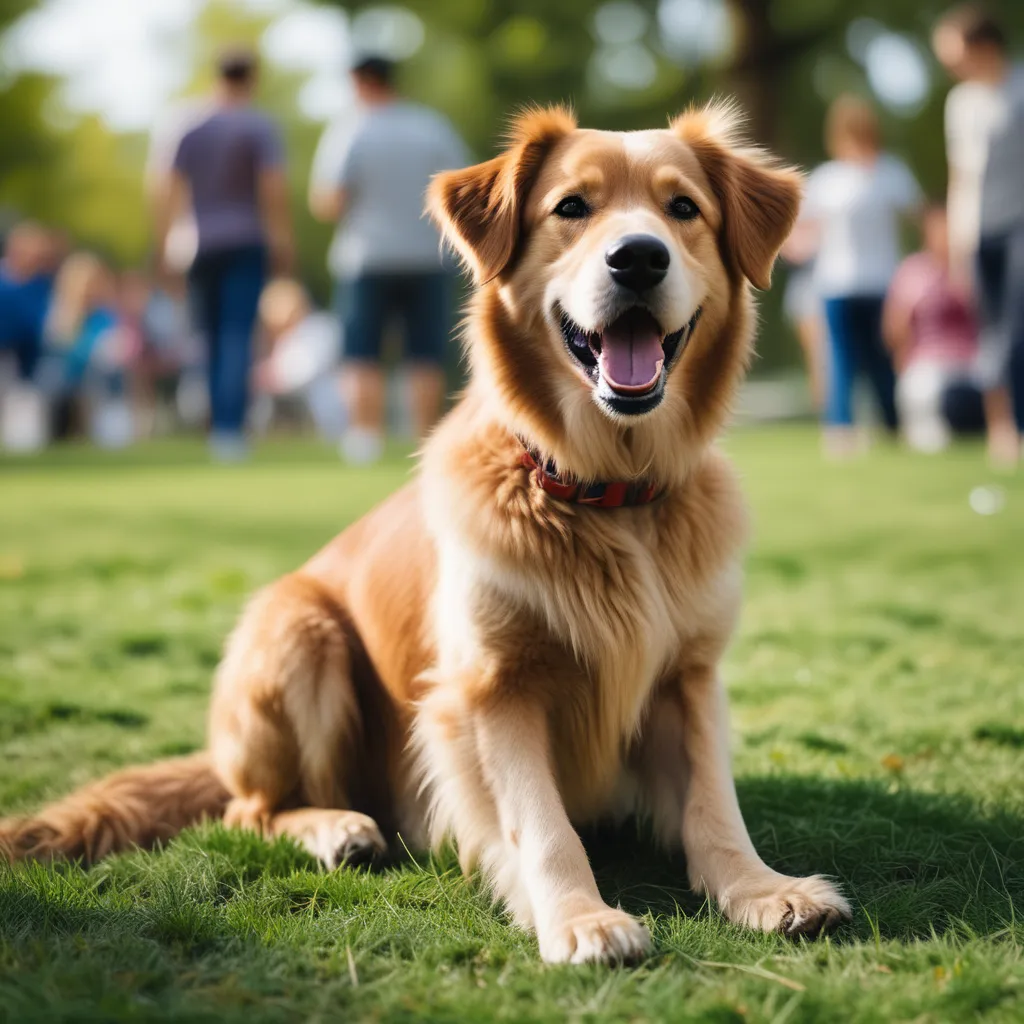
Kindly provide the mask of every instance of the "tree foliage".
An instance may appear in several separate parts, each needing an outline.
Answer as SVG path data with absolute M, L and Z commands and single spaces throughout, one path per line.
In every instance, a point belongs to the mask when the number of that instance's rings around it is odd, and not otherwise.
M 0 76 L 0 204 L 0 209 L 9 207 L 12 213 L 37 197 L 41 181 L 55 153 L 55 145 L 52 130 L 45 122 L 43 112 L 55 84 L 38 75 Z M 0 8 L 0 35 L 29 7 L 29 0 L 7 0 Z
M 424 24 L 424 44 L 400 67 L 404 92 L 447 113 L 480 158 L 497 149 L 508 114 L 525 103 L 572 102 L 583 123 L 615 130 L 657 126 L 685 105 L 717 94 L 736 95 L 749 112 L 753 136 L 807 167 L 823 158 L 821 127 L 828 100 L 843 90 L 871 94 L 864 67 L 849 53 L 850 24 L 868 18 L 903 36 L 922 54 L 931 73 L 931 88 L 921 108 L 913 111 L 882 111 L 887 144 L 908 161 L 930 195 L 940 196 L 946 184 L 941 112 L 947 82 L 927 51 L 931 25 L 952 0 L 725 0 L 732 45 L 723 57 L 698 61 L 671 45 L 658 22 L 670 0 L 617 0 L 618 8 L 641 14 L 637 43 L 654 70 L 649 82 L 637 88 L 614 87 L 599 73 L 615 49 L 596 30 L 595 16 L 608 2 L 593 0 L 401 0 Z M 150 244 L 142 174 L 147 143 L 143 136 L 115 136 L 95 116 L 70 120 L 59 109 L 57 82 L 38 75 L 0 80 L 0 205 L 66 228 L 81 242 L 102 249 L 124 263 L 145 260 Z M 306 214 L 305 191 L 312 154 L 322 127 L 303 119 L 296 104 L 302 77 L 267 65 L 259 100 L 282 124 L 288 148 L 302 274 L 322 300 L 328 292 L 325 258 L 329 232 Z M 209 0 L 198 17 L 188 58 L 191 72 L 186 94 L 208 89 L 213 55 L 222 44 L 241 41 L 257 44 L 272 15 L 226 0 Z M 1024 4 L 1018 0 L 989 3 L 1008 25 L 1014 41 L 1024 44 Z M 319 0 L 357 17 L 383 5 L 377 0 Z M 6 0 L 0 7 L 0 33 L 31 5 L 31 0 Z M 794 358 L 795 346 L 779 347 L 781 332 L 767 329 L 769 362 Z M 769 325 L 776 323 L 778 295 L 772 292 L 764 306 Z M 705 0 L 706 14 L 716 0 Z
M 403 0 L 425 25 L 425 44 L 402 66 L 404 91 L 446 111 L 481 157 L 501 145 L 502 129 L 509 112 L 526 103 L 571 102 L 583 123 L 618 130 L 664 125 L 667 117 L 689 104 L 716 95 L 735 95 L 748 112 L 752 136 L 804 167 L 823 160 L 822 124 L 829 100 L 847 90 L 873 97 L 865 69 L 850 53 L 849 32 L 854 21 L 869 19 L 902 36 L 917 49 L 930 73 L 931 87 L 919 109 L 898 112 L 879 105 L 887 147 L 907 159 L 928 194 L 939 199 L 944 193 L 946 177 L 942 116 L 947 80 L 930 55 L 930 32 L 937 18 L 957 0 L 725 0 L 733 44 L 727 56 L 705 62 L 680 60 L 672 55 L 658 26 L 659 0 L 628 0 L 647 15 L 641 43 L 655 63 L 654 79 L 644 88 L 615 90 L 595 83 L 594 65 L 605 58 L 593 23 L 599 0 Z M 797 342 L 781 329 L 780 288 L 763 298 L 762 367 L 798 361 Z M 1016 0 L 988 4 L 1008 26 L 1013 41 L 1024 44 L 1024 3 Z M 379 5 L 373 0 L 324 0 L 355 15 Z

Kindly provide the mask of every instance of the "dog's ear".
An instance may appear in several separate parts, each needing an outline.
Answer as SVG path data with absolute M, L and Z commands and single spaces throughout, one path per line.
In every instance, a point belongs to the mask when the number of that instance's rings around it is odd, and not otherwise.
M 671 127 L 690 147 L 697 157 L 721 205 L 722 213 L 721 242 L 726 257 L 757 289 L 769 288 L 773 264 L 797 217 L 802 193 L 802 175 L 794 168 L 785 166 L 760 149 L 744 144 L 741 137 L 743 118 L 738 108 L 731 103 L 713 103 L 701 109 L 691 109 L 671 122 Z
M 574 130 L 576 124 L 571 112 L 561 107 L 528 110 L 517 116 L 511 123 L 506 151 L 494 159 L 461 170 L 442 172 L 432 179 L 427 195 L 427 211 L 471 269 L 478 284 L 489 281 L 501 274 L 513 262 L 520 238 L 522 205 L 547 153 L 555 142 Z

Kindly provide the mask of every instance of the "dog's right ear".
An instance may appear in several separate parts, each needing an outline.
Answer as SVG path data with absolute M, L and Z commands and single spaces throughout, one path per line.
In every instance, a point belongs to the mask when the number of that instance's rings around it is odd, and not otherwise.
M 575 119 L 566 108 L 529 109 L 517 116 L 510 127 L 508 149 L 497 158 L 461 170 L 442 172 L 432 179 L 427 195 L 427 211 L 472 271 L 477 284 L 483 284 L 499 276 L 512 264 L 520 241 L 522 207 L 546 155 L 554 143 L 575 129 Z

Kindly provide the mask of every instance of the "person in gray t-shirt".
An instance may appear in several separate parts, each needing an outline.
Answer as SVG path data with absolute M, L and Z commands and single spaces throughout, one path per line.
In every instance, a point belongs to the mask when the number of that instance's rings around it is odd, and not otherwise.
M 215 457 L 232 460 L 245 454 L 244 427 L 248 402 L 252 336 L 269 258 L 278 272 L 287 272 L 294 256 L 283 148 L 276 124 L 250 105 L 257 79 L 257 59 L 250 52 L 235 51 L 224 54 L 218 64 L 218 84 L 213 104 L 191 123 L 178 142 L 170 168 L 163 169 L 164 184 L 156 189 L 157 251 L 167 256 L 166 238 L 173 222 L 185 206 L 190 206 L 197 232 L 197 251 L 189 273 L 190 297 L 196 324 L 206 343 L 211 412 L 211 447 Z
M 351 74 L 364 111 L 355 121 L 327 127 L 314 160 L 310 191 L 310 209 L 320 220 L 338 224 L 329 259 L 332 274 L 338 282 L 339 307 L 344 325 L 342 389 L 349 408 L 350 426 L 342 442 L 342 455 L 352 462 L 372 462 L 381 452 L 384 414 L 384 379 L 381 364 L 382 336 L 391 316 L 397 315 L 402 321 L 415 427 L 421 435 L 431 428 L 439 413 L 444 389 L 443 360 L 451 322 L 452 278 L 442 263 L 439 233 L 423 215 L 425 190 L 434 173 L 467 164 L 466 148 L 450 123 L 438 112 L 400 99 L 393 85 L 393 66 L 382 58 L 368 57 L 356 63 Z

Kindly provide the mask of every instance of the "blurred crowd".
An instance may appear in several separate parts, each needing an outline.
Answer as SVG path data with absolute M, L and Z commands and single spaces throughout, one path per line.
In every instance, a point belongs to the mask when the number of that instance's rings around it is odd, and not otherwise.
M 63 436 L 86 436 L 101 446 L 116 447 L 177 427 L 207 427 L 212 458 L 233 462 L 247 457 L 251 437 L 275 425 L 311 425 L 352 463 L 370 463 L 382 455 L 389 409 L 385 370 L 392 336 L 402 335 L 407 423 L 417 436 L 427 432 L 441 413 L 455 274 L 442 254 L 438 232 L 421 216 L 424 191 L 434 173 L 469 162 L 465 147 L 447 120 L 431 109 L 402 100 L 393 85 L 393 65 L 380 57 L 364 56 L 351 69 L 361 115 L 326 128 L 313 168 L 309 199 L 313 215 L 338 226 L 328 262 L 338 287 L 331 310 L 318 310 L 294 274 L 294 247 L 284 147 L 277 124 L 254 105 L 259 63 L 251 50 L 228 50 L 219 57 L 213 95 L 177 109 L 155 132 L 147 173 L 154 225 L 155 255 L 151 272 L 117 271 L 94 252 L 74 251 L 66 238 L 38 224 L 22 222 L 8 230 L 0 259 L 0 446 L 32 452 Z
M 884 149 L 878 117 L 866 100 L 844 95 L 832 103 L 824 129 L 829 161 L 810 173 L 800 220 L 783 253 L 791 264 L 785 303 L 805 355 L 813 396 L 822 414 L 825 450 L 839 458 L 863 450 L 868 434 L 857 426 L 856 380 L 865 379 L 882 425 L 919 451 L 941 451 L 956 434 L 986 432 L 991 461 L 1004 466 L 1018 462 L 1024 421 L 1024 68 L 1014 63 L 1002 26 L 981 7 L 966 5 L 952 9 L 937 23 L 932 36 L 936 56 L 955 82 L 947 98 L 945 120 L 949 186 L 947 196 L 927 201 L 907 165 Z M 921 239 L 920 250 L 902 258 L 904 227 Z
M 37 224 L 25 221 L 11 227 L 4 238 L 0 274 L 0 353 L 9 357 L 0 364 L 0 437 L 8 450 L 35 450 L 56 439 L 82 433 L 104 446 L 119 446 L 160 429 L 157 412 L 162 406 L 184 424 L 195 423 L 204 416 L 201 347 L 190 326 L 181 297 L 156 286 L 145 274 L 133 270 L 119 272 L 93 253 L 72 250 L 66 236 Z
M 444 116 L 398 95 L 390 62 L 364 55 L 351 68 L 360 114 L 326 127 L 314 161 L 307 201 L 314 216 L 336 227 L 327 262 L 337 286 L 330 310 L 316 310 L 295 274 L 284 145 L 277 124 L 254 105 L 259 63 L 250 51 L 232 49 L 219 57 L 215 92 L 183 107 L 155 133 L 148 171 L 156 254 L 151 272 L 117 271 L 93 253 L 73 251 L 68 239 L 35 223 L 18 223 L 7 233 L 0 262 L 0 445 L 33 451 L 62 436 L 86 435 L 99 445 L 116 446 L 180 426 L 207 427 L 212 457 L 229 462 L 247 456 L 251 436 L 276 424 L 311 424 L 353 464 L 380 458 L 387 421 L 387 339 L 400 334 L 405 367 L 404 417 L 413 433 L 423 435 L 440 415 L 455 282 L 435 229 L 421 214 L 425 187 L 434 173 L 470 161 L 463 143 Z M 881 425 L 919 451 L 940 451 L 959 433 L 985 433 L 993 462 L 1017 462 L 1024 419 L 1024 76 L 996 19 L 969 4 L 950 11 L 934 28 L 933 49 L 955 83 L 945 106 L 949 195 L 927 200 L 907 165 L 886 150 L 876 112 L 864 99 L 843 95 L 831 106 L 824 129 L 829 160 L 809 175 L 801 217 L 784 252 L 789 268 L 785 307 L 800 339 L 828 453 L 841 457 L 863 450 L 858 380 L 866 382 Z M 919 250 L 906 255 L 905 240 L 920 239 Z
M 136 440 L 185 429 L 204 429 L 211 417 L 209 349 L 191 314 L 185 282 L 135 269 L 118 270 L 93 252 L 71 250 L 64 236 L 33 222 L 20 222 L 6 233 L 0 265 L 0 357 L 0 424 L 0 442 L 10 451 L 35 451 L 58 439 L 83 436 L 101 447 L 122 447 Z M 339 329 L 333 316 L 315 311 L 304 288 L 292 278 L 270 280 L 258 296 L 253 364 L 232 368 L 245 397 L 247 426 L 263 433 L 275 421 L 280 425 L 312 423 L 325 437 L 340 438 L 344 419 L 332 376 L 338 357 Z

